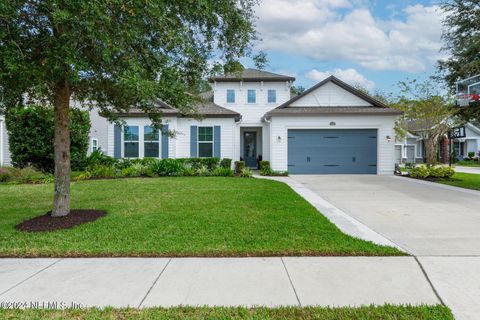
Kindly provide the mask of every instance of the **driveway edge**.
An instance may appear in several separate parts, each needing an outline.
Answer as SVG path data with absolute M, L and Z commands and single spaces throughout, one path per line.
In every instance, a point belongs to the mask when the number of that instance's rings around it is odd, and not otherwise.
M 380 245 L 394 247 L 411 255 L 412 253 L 395 243 L 385 237 L 349 215 L 311 190 L 301 183 L 289 177 L 268 177 L 255 175 L 256 178 L 278 181 L 286 184 L 293 190 L 318 210 L 320 214 L 324 215 L 327 219 L 337 226 L 341 231 L 348 235 Z

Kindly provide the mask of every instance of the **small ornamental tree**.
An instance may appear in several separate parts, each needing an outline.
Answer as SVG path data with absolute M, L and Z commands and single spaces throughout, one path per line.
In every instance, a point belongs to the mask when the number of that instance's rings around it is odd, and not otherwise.
M 0 2 L 0 101 L 4 108 L 13 108 L 29 99 L 37 103 L 44 101 L 54 106 L 54 144 L 55 180 L 52 216 L 66 216 L 70 210 L 70 103 L 73 99 L 86 105 L 98 107 L 103 114 L 113 120 L 115 112 L 127 112 L 133 107 L 140 109 L 150 116 L 154 125 L 160 127 L 161 115 L 155 107 L 158 98 L 176 107 L 182 112 L 192 112 L 194 96 L 190 92 L 198 89 L 200 80 L 208 73 L 209 61 L 217 59 L 228 65 L 249 53 L 251 41 L 255 38 L 253 9 L 258 0 L 187 0 L 183 1 L 161 0 L 98 0 L 94 1 L 76 0 L 9 0 Z
M 31 165 L 45 172 L 54 172 L 54 119 L 53 108 L 41 106 L 30 106 L 23 108 L 10 108 L 6 117 L 6 123 L 9 134 L 9 143 L 13 165 L 19 167 L 23 167 Z M 85 164 L 89 143 L 90 121 L 88 112 L 72 108 L 69 115 L 70 121 L 70 140 L 71 166 L 76 169 L 80 169 Z
M 450 96 L 441 93 L 441 89 L 432 79 L 431 81 L 419 82 L 415 80 L 408 82 L 399 82 L 401 94 L 398 98 L 398 101 L 392 104 L 394 107 L 404 111 L 403 117 L 397 121 L 396 130 L 397 137 L 404 136 L 408 129 L 408 122 L 413 120 L 419 129 L 418 134 L 424 139 L 427 164 L 431 165 L 436 164 L 438 143 L 439 139 L 446 134 L 451 126 L 455 126 L 453 117 L 456 112 L 452 105 L 452 100 Z

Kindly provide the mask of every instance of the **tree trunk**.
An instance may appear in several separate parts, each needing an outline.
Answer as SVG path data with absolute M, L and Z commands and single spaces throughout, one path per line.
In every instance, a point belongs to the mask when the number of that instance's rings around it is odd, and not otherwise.
M 55 164 L 54 185 L 54 198 L 52 216 L 59 217 L 68 215 L 70 211 L 70 132 L 69 113 L 70 91 L 68 84 L 64 82 L 57 86 L 55 90 L 54 109 L 54 160 Z
M 425 140 L 426 154 L 426 161 L 428 165 L 434 165 L 436 164 L 437 156 L 437 139 L 435 138 L 429 138 Z

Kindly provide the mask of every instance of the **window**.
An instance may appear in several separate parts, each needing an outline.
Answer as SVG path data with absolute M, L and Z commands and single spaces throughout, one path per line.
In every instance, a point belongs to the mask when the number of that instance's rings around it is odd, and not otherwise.
M 247 94 L 247 102 L 250 103 L 256 103 L 256 91 L 252 89 L 248 89 Z
M 227 89 L 227 103 L 235 103 L 235 90 L 231 89 Z
M 144 126 L 144 157 L 160 158 L 159 157 L 159 130 L 155 130 L 150 126 Z
M 99 149 L 98 146 L 98 139 L 96 138 L 92 138 L 91 141 L 91 148 L 92 152 L 94 152 L 98 150 Z
M 124 157 L 129 158 L 138 158 L 139 156 L 139 127 L 137 126 L 125 126 L 124 133 Z
M 209 157 L 213 157 L 213 127 L 198 127 L 198 155 L 200 158 Z
M 268 93 L 267 99 L 268 103 L 276 103 L 276 90 L 272 89 L 270 89 L 269 88 Z

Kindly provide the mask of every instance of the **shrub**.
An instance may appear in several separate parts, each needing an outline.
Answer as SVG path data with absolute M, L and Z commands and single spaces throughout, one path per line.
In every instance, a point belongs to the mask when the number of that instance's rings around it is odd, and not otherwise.
M 270 162 L 268 161 L 259 161 L 259 169 L 262 170 L 262 168 L 266 167 L 270 167 Z
M 218 167 L 213 170 L 211 174 L 213 176 L 231 177 L 232 177 L 235 175 L 233 170 L 232 170 L 229 168 L 222 167 Z
M 7 182 L 10 178 L 10 174 L 9 170 L 8 170 L 5 168 L 0 168 L 0 182 Z
M 92 178 L 92 174 L 88 171 L 86 171 L 82 173 L 73 178 L 74 181 L 77 181 L 88 180 Z
M 251 178 L 253 176 L 252 171 L 248 168 L 243 168 L 240 173 L 239 176 L 242 177 L 247 178 Z
M 245 162 L 243 161 L 235 161 L 235 173 L 239 174 L 240 172 L 241 174 L 242 169 L 246 168 L 245 167 Z
M 206 166 L 203 166 L 199 167 L 196 171 L 196 175 L 201 176 L 207 176 L 209 175 L 209 171 L 207 167 Z
M 142 163 L 136 163 L 132 165 L 121 170 L 121 175 L 124 177 L 139 177 L 146 174 L 147 169 L 146 165 L 145 167 Z
M 116 164 L 118 160 L 106 155 L 100 150 L 94 150 L 86 159 L 86 165 L 87 167 L 91 167 L 95 165 L 108 165 L 112 166 Z
M 413 162 L 407 162 L 406 164 L 405 162 L 405 167 L 407 170 L 410 169 L 415 168 L 416 164 Z
M 39 170 L 46 172 L 53 172 L 54 168 L 54 123 L 53 108 L 41 106 L 29 106 L 27 107 L 11 108 L 6 116 L 6 123 L 9 134 L 9 142 L 12 160 L 13 165 L 20 168 L 32 166 Z M 73 108 L 70 111 L 70 137 L 71 165 L 73 169 L 83 169 L 86 165 L 86 160 L 89 141 L 90 123 L 88 112 Z
M 194 176 L 196 175 L 196 171 L 189 165 L 185 165 L 183 169 L 183 176 Z
M 440 178 L 447 179 L 451 178 L 455 173 L 454 169 L 450 167 L 442 166 L 436 166 L 430 168 L 430 177 L 436 178 Z
M 90 173 L 93 178 L 116 178 L 117 176 L 116 168 L 114 166 L 104 165 L 94 165 L 93 167 L 89 168 Z
M 225 158 L 221 160 L 220 166 L 224 168 L 228 168 L 231 169 L 231 167 L 232 159 Z
M 475 157 L 475 152 L 468 152 L 468 158 L 471 159 Z
M 147 175 L 152 176 L 178 176 L 182 175 L 184 170 L 182 162 L 176 159 L 166 159 L 151 161 L 149 165 L 146 170 Z
M 410 177 L 424 179 L 430 176 L 430 172 L 429 168 L 425 165 L 422 165 L 411 168 L 410 167 L 408 173 Z
M 264 166 L 260 171 L 260 175 L 265 176 L 271 176 L 275 173 L 274 172 L 270 166 Z

